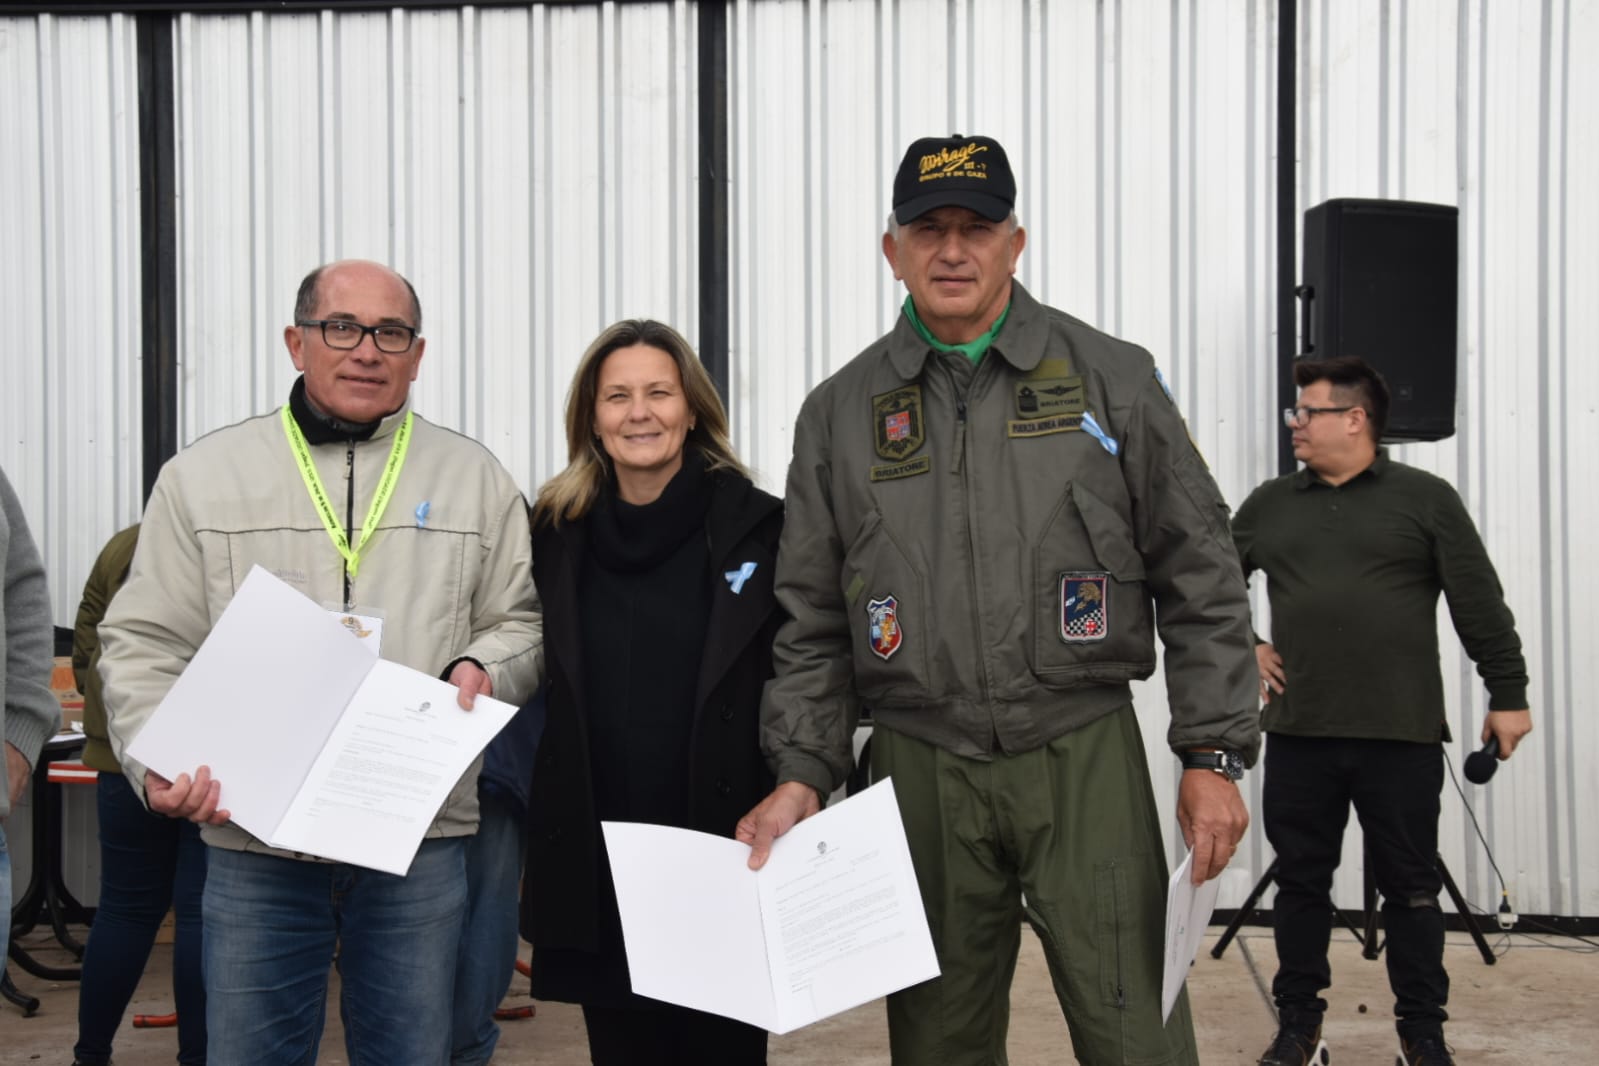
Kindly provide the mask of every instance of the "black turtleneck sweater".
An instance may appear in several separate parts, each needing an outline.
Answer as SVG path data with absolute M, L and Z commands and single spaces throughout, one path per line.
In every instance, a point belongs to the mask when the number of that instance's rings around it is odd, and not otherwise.
M 305 378 L 302 374 L 291 388 L 289 399 L 290 411 L 308 443 L 314 446 L 331 443 L 369 440 L 381 424 L 381 419 L 364 423 L 347 422 L 322 411 L 311 402 L 306 394 Z
M 709 549 L 704 526 L 711 488 L 699 452 L 688 449 L 682 467 L 657 500 L 639 507 L 622 501 L 610 485 L 587 517 L 588 550 L 579 579 L 583 674 L 588 707 L 594 794 L 598 818 L 684 826 L 689 818 L 687 786 L 698 673 L 710 611 Z

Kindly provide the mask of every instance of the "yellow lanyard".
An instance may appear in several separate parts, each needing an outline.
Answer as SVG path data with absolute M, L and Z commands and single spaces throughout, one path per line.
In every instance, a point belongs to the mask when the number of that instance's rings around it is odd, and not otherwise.
M 281 407 L 281 421 L 307 490 L 335 547 L 344 559 L 348 576 L 353 579 L 357 575 L 361 550 L 375 530 L 392 494 L 405 460 L 409 442 L 413 414 L 409 411 L 396 432 L 386 464 L 357 541 L 352 547 L 315 466 L 308 443 L 291 415 L 288 404 Z

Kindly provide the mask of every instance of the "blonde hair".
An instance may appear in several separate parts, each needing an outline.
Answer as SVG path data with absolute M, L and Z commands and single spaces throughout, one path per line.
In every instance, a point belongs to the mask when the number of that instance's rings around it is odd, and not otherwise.
M 748 472 L 738 460 L 730 443 L 726 413 L 716 387 L 686 338 L 668 325 L 649 319 L 625 319 L 606 328 L 590 345 L 581 359 L 568 392 L 565 414 L 569 464 L 540 488 L 533 510 L 533 526 L 580 520 L 593 505 L 611 475 L 610 460 L 593 430 L 600 372 L 605 359 L 619 349 L 640 345 L 656 348 L 671 357 L 678 370 L 692 423 L 683 447 L 696 449 L 705 457 L 707 470 L 728 469 L 748 478 Z

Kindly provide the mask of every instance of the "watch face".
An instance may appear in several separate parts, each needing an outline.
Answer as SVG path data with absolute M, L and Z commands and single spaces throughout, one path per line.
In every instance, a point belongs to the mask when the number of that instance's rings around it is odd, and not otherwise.
M 1220 769 L 1227 777 L 1235 781 L 1240 780 L 1244 773 L 1245 767 L 1242 755 L 1236 751 L 1229 750 L 1220 753 Z

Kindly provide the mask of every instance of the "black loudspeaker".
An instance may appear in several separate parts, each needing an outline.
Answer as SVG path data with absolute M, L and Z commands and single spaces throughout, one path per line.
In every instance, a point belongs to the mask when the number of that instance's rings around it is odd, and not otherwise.
M 1457 207 L 1401 201 L 1334 198 L 1306 210 L 1304 218 L 1303 357 L 1317 359 L 1345 355 L 1359 355 L 1381 373 L 1389 385 L 1392 400 L 1385 441 L 1435 441 L 1454 435 L 1456 386 L 1458 215 Z

